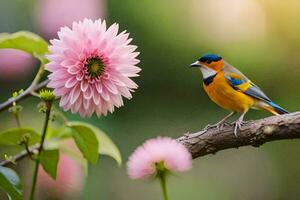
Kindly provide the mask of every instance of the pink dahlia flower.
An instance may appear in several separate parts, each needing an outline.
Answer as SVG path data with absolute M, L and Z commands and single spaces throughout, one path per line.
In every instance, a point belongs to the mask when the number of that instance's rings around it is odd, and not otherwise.
M 127 166 L 129 177 L 133 179 L 138 179 L 157 174 L 157 166 L 162 165 L 167 170 L 171 172 L 188 171 L 192 166 L 192 160 L 191 155 L 185 147 L 181 144 L 171 138 L 167 137 L 159 137 L 147 140 L 142 146 L 138 147 L 130 157 Z
M 114 24 L 107 29 L 105 21 L 98 20 L 94 21 L 85 19 L 82 21 L 73 23 L 72 28 L 64 27 L 58 32 L 59 39 L 50 40 L 51 44 L 49 47 L 51 54 L 47 56 L 50 62 L 46 65 L 46 69 L 52 73 L 48 77 L 50 80 L 48 87 L 53 88 L 56 96 L 61 97 L 60 101 L 60 105 L 65 111 L 69 110 L 73 113 L 79 112 L 82 117 L 91 115 L 96 111 L 97 116 L 106 115 L 108 111 L 113 112 L 115 107 L 119 107 L 123 105 L 122 95 L 128 99 L 132 98 L 131 92 L 138 87 L 129 77 L 137 77 L 141 69 L 136 66 L 140 61 L 136 58 L 140 53 L 135 51 L 137 46 L 133 45 L 129 45 L 132 39 L 128 39 L 129 34 L 124 31 L 118 35 L 118 24 Z

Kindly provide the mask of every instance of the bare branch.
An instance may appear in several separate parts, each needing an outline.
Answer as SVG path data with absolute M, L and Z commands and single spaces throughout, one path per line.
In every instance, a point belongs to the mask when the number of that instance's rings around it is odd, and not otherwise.
M 196 133 L 186 134 L 176 140 L 181 143 L 188 148 L 194 158 L 195 158 L 209 154 L 213 154 L 221 150 L 251 145 L 251 146 L 258 147 L 264 143 L 277 140 L 292 139 L 300 138 L 300 112 L 295 112 L 290 114 L 275 116 L 253 121 L 250 121 L 241 128 L 243 129 L 238 132 L 238 137 L 235 137 L 233 130 L 233 126 L 225 126 L 222 131 L 215 128 L 212 128 L 206 131 L 201 131 Z
M 238 137 L 235 137 L 233 130 L 233 126 L 227 126 L 222 130 L 218 130 L 215 128 L 210 129 L 206 131 L 201 131 L 196 133 L 186 134 L 176 140 L 184 145 L 185 145 L 192 154 L 193 158 L 204 156 L 209 154 L 213 154 L 219 151 L 232 148 L 237 148 L 243 146 L 250 146 L 258 147 L 263 144 L 267 142 L 279 140 L 290 139 L 295 139 L 300 138 L 300 112 L 294 112 L 286 115 L 274 116 L 254 121 L 250 121 L 241 128 L 243 129 L 238 132 Z M 6 166 L 13 162 L 21 160 L 28 156 L 28 152 L 25 150 L 18 154 L 11 159 L 0 162 L 0 166 Z M 30 151 L 34 151 L 37 147 L 33 147 Z
M 15 98 L 11 98 L 6 101 L 6 102 L 0 104 L 0 112 L 8 108 L 12 105 L 13 102 L 18 102 L 20 100 L 32 95 L 32 92 L 37 91 L 46 86 L 49 81 L 48 79 L 36 85 L 32 85 L 26 89 L 23 93 L 19 95 Z

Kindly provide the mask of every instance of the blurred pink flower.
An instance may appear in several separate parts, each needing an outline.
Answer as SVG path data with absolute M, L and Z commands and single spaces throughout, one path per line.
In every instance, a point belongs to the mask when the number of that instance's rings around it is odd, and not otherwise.
M 140 62 L 136 58 L 139 53 L 135 51 L 137 46 L 133 45 L 129 45 L 132 39 L 128 39 L 129 34 L 124 31 L 118 35 L 118 24 L 114 24 L 107 29 L 105 21 L 98 20 L 94 21 L 86 19 L 84 21 L 74 22 L 71 29 L 67 27 L 63 27 L 58 33 L 59 39 L 55 39 L 50 41 L 52 45 L 48 46 L 51 54 L 46 57 L 51 61 L 46 65 L 46 69 L 52 73 L 48 77 L 50 80 L 48 87 L 53 88 L 56 96 L 61 97 L 60 101 L 60 105 L 65 111 L 69 110 L 73 113 L 79 112 L 82 117 L 92 115 L 95 111 L 97 116 L 106 115 L 108 111 L 113 112 L 115 106 L 119 107 L 123 105 L 122 95 L 129 99 L 133 98 L 131 94 L 138 86 L 129 78 L 137 76 L 140 68 L 134 66 Z
M 0 79 L 3 80 L 11 80 L 20 79 L 24 78 L 32 72 L 35 66 L 35 62 L 31 55 L 23 51 L 18 50 L 14 49 L 0 49 Z
M 40 166 L 38 177 L 38 182 L 39 196 L 45 197 L 49 197 L 51 199 L 72 199 L 78 196 L 82 189 L 84 178 L 84 172 L 80 165 L 66 155 L 64 154 L 60 154 L 60 157 L 57 172 L 57 178 L 55 182 Z
M 171 172 L 188 171 L 192 166 L 192 160 L 191 155 L 185 147 L 181 144 L 171 138 L 167 137 L 158 137 L 156 138 L 147 140 L 142 146 L 138 147 L 130 157 L 127 166 L 127 170 L 130 178 L 135 179 L 140 179 L 151 175 L 155 175 L 157 171 L 156 165 L 163 163 L 164 167 Z
M 50 38 L 54 38 L 57 32 L 61 27 L 66 26 L 70 26 L 73 21 L 77 21 L 87 18 L 95 19 L 100 18 L 105 18 L 106 6 L 105 0 L 37 0 L 35 8 L 35 19 L 39 29 L 45 37 Z

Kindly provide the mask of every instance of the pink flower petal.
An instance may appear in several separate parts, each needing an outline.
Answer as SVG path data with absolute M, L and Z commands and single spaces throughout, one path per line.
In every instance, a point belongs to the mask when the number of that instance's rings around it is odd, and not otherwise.
M 84 94 L 84 98 L 88 100 L 92 98 L 93 94 L 93 90 L 89 87 L 87 89 L 83 94 Z
M 102 84 L 101 83 L 97 83 L 96 82 L 95 87 L 99 94 L 100 93 L 101 95 L 102 91 Z
M 66 81 L 65 86 L 67 88 L 72 88 L 76 85 L 78 81 L 77 81 L 76 77 L 71 77 Z
M 85 92 L 89 86 L 88 82 L 86 81 L 81 81 L 81 83 L 80 87 L 83 92 Z
M 73 75 L 78 74 L 76 73 L 80 72 L 80 68 L 77 66 L 71 66 L 67 69 L 68 73 L 69 73 Z
M 94 91 L 93 96 L 93 100 L 96 105 L 98 105 L 100 102 L 100 96 L 96 93 Z
M 118 94 L 118 92 L 117 88 L 113 83 L 108 80 L 104 80 L 106 81 L 103 81 L 103 84 L 108 91 L 113 94 Z
M 70 102 L 71 104 L 75 104 L 75 102 L 78 103 L 76 102 L 81 92 L 79 89 L 79 84 L 76 85 L 76 86 L 72 88 L 70 95 Z

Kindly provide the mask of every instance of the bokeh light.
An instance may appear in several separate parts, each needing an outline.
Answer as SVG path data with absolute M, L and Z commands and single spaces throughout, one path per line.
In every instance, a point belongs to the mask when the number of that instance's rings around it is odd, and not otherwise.
M 44 36 L 48 38 L 52 38 L 56 36 L 56 32 L 60 29 L 60 27 L 66 26 L 70 26 L 73 21 L 77 21 L 82 20 L 85 18 L 95 19 L 99 18 L 104 18 L 106 13 L 105 0 L 38 0 L 35 6 L 35 12 L 34 19 L 36 22 L 38 27 L 37 28 L 41 31 Z
M 31 76 L 34 70 L 35 66 L 35 61 L 32 57 L 32 56 L 25 52 L 19 50 L 11 49 L 1 49 L 0 52 L 0 80 L 3 81 L 10 81 L 23 80 L 29 76 L 30 75 Z
M 38 193 L 39 199 L 61 199 L 59 200 L 68 199 L 72 199 L 78 197 L 82 189 L 84 181 L 85 176 L 84 172 L 82 168 L 76 161 L 69 157 L 69 155 L 64 154 L 60 154 L 57 172 L 57 177 L 55 182 L 40 166 L 38 177 Z
M 266 15 L 261 5 L 257 1 L 253 0 L 242 0 L 244 1 L 236 0 L 205 0 L 201 1 L 193 0 L 191 4 L 191 16 L 193 20 L 193 26 L 195 26 L 202 32 L 211 40 L 216 40 L 220 42 L 231 42 L 243 40 L 258 40 L 264 37 L 267 27 Z

